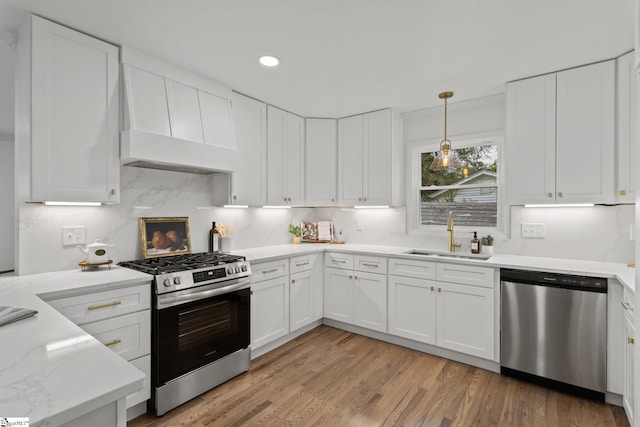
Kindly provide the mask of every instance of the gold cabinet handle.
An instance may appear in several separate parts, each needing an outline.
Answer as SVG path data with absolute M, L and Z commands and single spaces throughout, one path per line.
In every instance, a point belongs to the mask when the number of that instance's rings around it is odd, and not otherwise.
M 296 262 L 296 266 L 299 267 L 306 265 L 310 264 L 309 263 L 309 261 L 305 261 L 307 262 L 297 263 Z
M 348 275 L 348 279 L 353 279 L 353 276 L 352 275 Z
M 432 285 L 430 288 L 431 291 L 434 291 L 434 287 Z
M 361 196 L 360 198 L 359 196 L 358 201 L 361 202 L 362 200 Z
M 632 346 L 635 342 L 634 338 L 630 337 L 628 337 L 627 340 L 628 340 L 628 344 L 632 344 Z
M 120 339 L 115 339 L 109 342 L 104 344 L 104 345 L 108 347 L 111 346 L 118 344 L 122 342 Z
M 563 197 L 563 192 L 559 192 L 558 195 L 559 197 Z
M 87 309 L 90 310 L 95 310 L 110 307 L 116 306 L 122 304 L 122 302 L 118 300 L 109 303 L 98 305 L 88 306 Z
M 266 274 L 276 272 L 279 270 L 277 268 L 273 268 L 271 269 L 263 270 L 263 272 L 261 273 Z
M 442 290 L 439 286 L 438 288 L 438 292 L 442 292 Z
M 333 198 L 332 197 L 331 202 L 335 202 L 335 199 Z
M 367 200 L 366 196 L 364 199 L 363 197 L 363 201 L 366 202 Z
M 358 276 L 354 276 L 354 280 L 358 280 Z
M 254 293 L 254 292 L 252 289 L 250 292 L 250 295 L 253 295 Z
M 548 193 L 548 197 L 551 198 L 553 197 L 553 193 Z
M 620 196 L 624 196 L 626 194 L 625 190 L 620 190 L 619 193 Z
M 237 200 L 237 195 L 233 195 L 233 199 L 234 201 Z
M 342 263 L 342 264 L 346 263 L 346 260 L 338 259 L 332 259 L 332 262 L 335 263 Z
M 379 265 L 380 264 L 373 263 L 369 263 L 363 262 L 362 264 L 363 266 L 372 267 L 378 267 Z
M 116 195 L 117 191 L 114 187 L 112 190 L 111 188 L 111 195 Z
M 295 279 L 292 279 L 291 282 L 293 284 L 295 284 Z

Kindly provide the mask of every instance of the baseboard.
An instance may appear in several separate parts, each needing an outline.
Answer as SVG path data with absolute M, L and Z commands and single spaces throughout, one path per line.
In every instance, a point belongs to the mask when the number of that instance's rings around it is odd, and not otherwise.
M 286 335 L 264 345 L 256 349 L 252 347 L 251 352 L 251 358 L 252 360 L 265 354 L 281 346 L 299 336 L 317 327 L 318 326 L 322 325 L 322 320 L 317 320 Z

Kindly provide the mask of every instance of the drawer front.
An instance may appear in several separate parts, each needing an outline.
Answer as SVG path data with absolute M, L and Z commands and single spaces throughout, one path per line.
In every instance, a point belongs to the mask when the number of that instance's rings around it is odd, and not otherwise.
M 151 286 L 148 284 L 131 287 L 115 289 L 88 294 L 51 300 L 46 302 L 76 324 L 80 325 L 122 315 L 144 310 L 150 309 Z
M 325 266 L 328 267 L 347 269 L 352 270 L 354 265 L 354 257 L 353 255 L 338 253 L 325 253 Z
M 382 274 L 387 274 L 387 258 L 383 257 L 356 255 L 354 258 L 354 270 L 359 271 L 364 271 Z
M 254 283 L 261 281 L 285 276 L 289 274 L 289 259 L 284 259 L 265 263 L 253 264 L 251 266 L 252 273 L 251 278 L 251 282 Z
M 427 261 L 390 258 L 388 264 L 388 270 L 390 275 L 434 280 L 436 279 L 437 263 Z
M 317 254 L 310 254 L 308 255 L 294 257 L 290 259 L 290 273 L 292 274 L 300 272 L 305 271 L 311 270 L 318 259 L 319 255 Z
M 131 394 L 126 397 L 126 407 L 129 408 L 145 401 L 150 398 L 150 369 L 151 371 L 150 362 L 150 355 L 147 355 L 130 361 L 131 365 L 132 365 L 144 373 L 145 377 L 144 381 L 143 388 L 138 391 Z
M 150 340 L 151 336 L 150 323 L 150 310 L 134 313 L 84 325 L 82 327 L 85 331 L 107 346 L 126 360 L 132 360 L 150 353 Z
M 444 263 L 437 263 L 437 273 L 436 278 L 438 281 L 477 286 L 490 288 L 494 288 L 495 270 L 492 268 Z

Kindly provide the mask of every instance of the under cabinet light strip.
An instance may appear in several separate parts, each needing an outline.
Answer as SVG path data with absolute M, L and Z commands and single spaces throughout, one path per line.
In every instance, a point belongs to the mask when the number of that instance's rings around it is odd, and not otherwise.
M 97 202 L 74 202 L 54 201 L 44 201 L 43 204 L 47 206 L 101 206 L 102 204 L 103 203 Z
M 523 207 L 528 208 L 545 207 L 543 208 L 552 207 L 592 207 L 595 205 L 593 204 L 586 203 L 584 204 L 525 204 Z
M 237 208 L 246 209 L 250 207 L 247 205 L 223 205 L 224 208 Z
M 352 208 L 359 209 L 387 209 L 390 207 L 386 205 L 382 205 L 378 206 L 373 205 L 371 206 L 355 206 Z

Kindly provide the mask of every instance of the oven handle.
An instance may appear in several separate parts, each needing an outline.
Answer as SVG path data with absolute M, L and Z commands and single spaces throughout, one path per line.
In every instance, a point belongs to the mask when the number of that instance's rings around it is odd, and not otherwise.
M 208 298 L 232 292 L 250 287 L 250 278 L 242 278 L 240 279 L 235 279 L 233 283 L 224 287 L 217 288 L 189 293 L 185 295 L 176 296 L 166 295 L 159 295 L 157 299 L 157 310 L 168 308 L 174 306 L 183 304 Z

